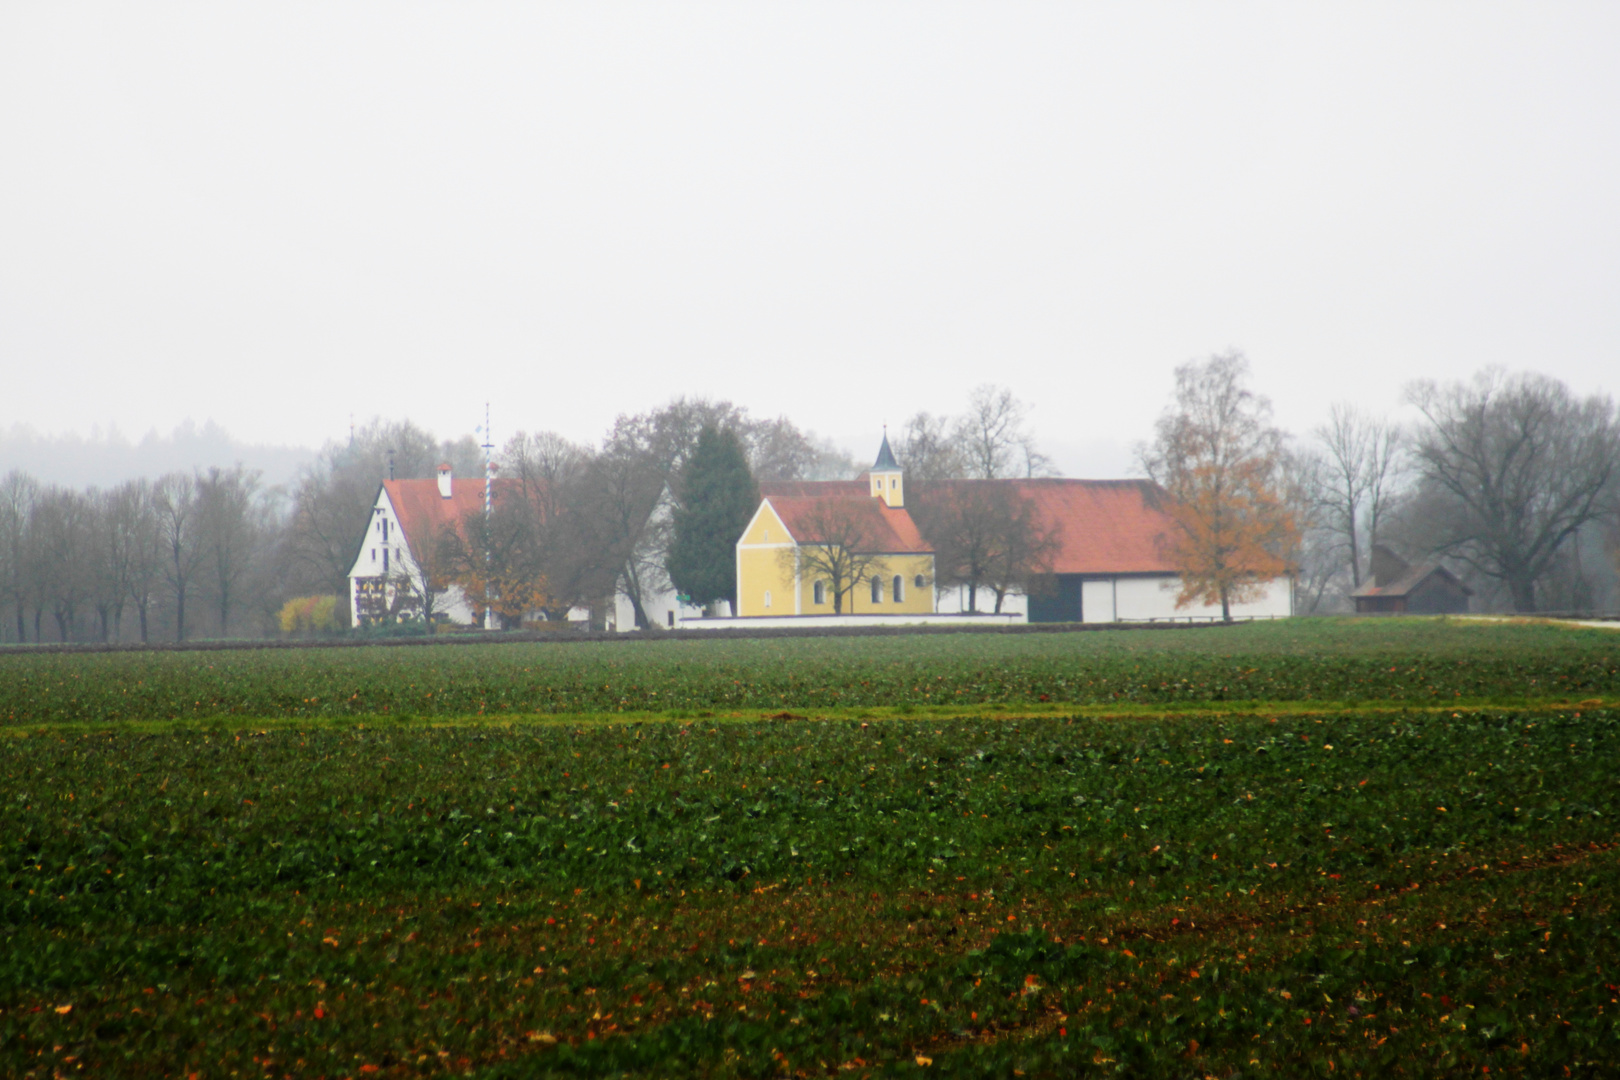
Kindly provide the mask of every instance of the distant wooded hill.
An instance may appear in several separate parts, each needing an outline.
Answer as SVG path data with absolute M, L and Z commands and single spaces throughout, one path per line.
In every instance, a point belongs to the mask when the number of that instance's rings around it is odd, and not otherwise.
M 23 424 L 0 432 L 0 475 L 18 468 L 44 483 L 76 487 L 109 487 L 127 480 L 240 464 L 260 472 L 265 486 L 289 484 L 301 468 L 315 460 L 318 450 L 306 447 L 251 444 L 235 439 L 212 420 L 200 426 L 189 420 L 164 436 L 154 430 L 134 440 L 117 430 L 94 430 L 89 437 L 75 433 L 44 435 Z

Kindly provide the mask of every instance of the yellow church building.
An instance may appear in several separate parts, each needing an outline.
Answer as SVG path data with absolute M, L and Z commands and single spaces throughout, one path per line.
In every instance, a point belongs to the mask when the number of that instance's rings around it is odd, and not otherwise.
M 762 502 L 736 546 L 739 617 L 932 614 L 936 611 L 934 555 L 904 506 L 904 477 L 885 435 L 876 462 L 865 478 L 852 481 L 787 482 L 761 485 Z

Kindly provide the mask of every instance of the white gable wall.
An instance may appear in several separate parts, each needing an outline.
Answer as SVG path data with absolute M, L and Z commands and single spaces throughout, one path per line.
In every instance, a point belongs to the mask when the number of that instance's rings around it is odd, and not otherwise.
M 403 528 L 385 488 L 380 488 L 363 542 L 349 575 L 351 626 L 358 627 L 360 623 L 359 583 L 362 579 L 382 577 L 389 579 L 386 596 L 392 605 L 398 582 L 420 582 L 420 572 L 411 555 Z M 459 587 L 453 585 L 437 594 L 435 613 L 442 613 L 452 622 L 469 626 L 474 620 L 474 612 Z

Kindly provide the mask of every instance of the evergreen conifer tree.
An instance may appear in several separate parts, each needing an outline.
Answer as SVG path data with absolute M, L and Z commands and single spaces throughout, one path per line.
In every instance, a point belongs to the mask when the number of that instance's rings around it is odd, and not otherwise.
M 734 431 L 706 425 L 700 433 L 679 485 L 677 505 L 672 515 L 673 535 L 667 568 L 676 591 L 689 596 L 694 604 L 706 604 L 723 599 L 735 602 L 737 585 L 735 545 L 760 503 L 759 489 L 751 473 L 741 441 Z

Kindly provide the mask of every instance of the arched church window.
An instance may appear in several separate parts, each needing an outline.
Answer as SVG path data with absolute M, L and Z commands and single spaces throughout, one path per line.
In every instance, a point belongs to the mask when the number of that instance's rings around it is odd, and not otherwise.
M 883 599 L 883 583 L 881 577 L 874 575 L 871 579 L 871 600 L 873 604 L 881 603 Z
M 894 602 L 898 603 L 903 600 L 903 578 L 899 575 L 894 575 L 892 583 L 892 594 Z
M 823 580 L 817 580 L 814 584 L 814 604 L 821 605 L 826 603 L 826 582 Z

